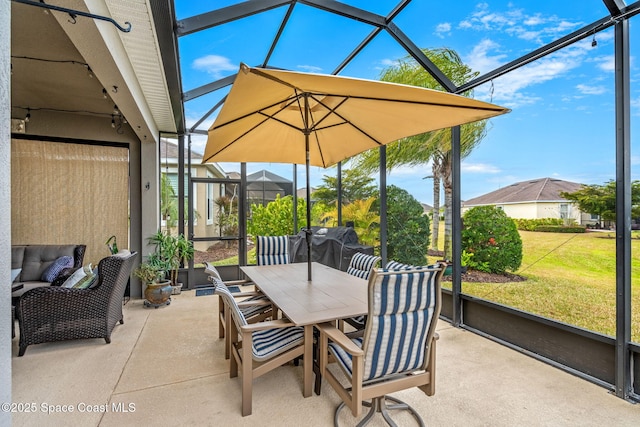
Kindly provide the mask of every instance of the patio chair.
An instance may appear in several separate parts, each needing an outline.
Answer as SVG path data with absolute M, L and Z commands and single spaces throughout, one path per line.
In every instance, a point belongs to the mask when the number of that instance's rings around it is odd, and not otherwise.
M 232 355 L 230 363 L 230 378 L 238 376 L 238 369 L 240 370 L 242 395 L 242 417 L 252 414 L 252 383 L 254 379 L 304 354 L 304 329 L 282 319 L 249 324 L 235 299 L 225 286 L 217 281 L 215 292 L 222 297 L 233 320 L 230 324 L 229 332 L 231 339 L 231 347 Z
M 352 258 L 349 266 L 347 270 L 347 273 L 360 278 L 367 280 L 373 268 L 381 261 L 381 257 L 377 256 L 360 253 L 356 253 Z M 366 320 L 366 316 L 359 316 L 357 317 L 343 320 L 346 322 L 357 330 L 363 330 Z
M 435 343 L 437 336 L 435 329 L 441 306 L 440 282 L 445 266 L 439 265 L 435 267 L 419 267 L 415 269 L 398 271 L 375 270 L 369 278 L 369 313 L 363 337 L 351 339 L 330 323 L 320 324 L 320 368 L 323 376 L 334 389 L 343 401 L 336 410 L 333 424 L 338 425 L 339 412 L 347 405 L 355 417 L 361 417 L 363 405 L 372 407 L 359 425 L 363 425 L 370 421 L 376 412 L 381 412 L 388 424 L 393 425 L 388 410 L 408 409 L 420 424 L 425 425 L 414 409 L 387 394 L 416 386 L 431 397 L 435 392 Z M 339 372 L 334 373 L 328 368 L 329 358 L 337 363 L 350 382 L 351 387 L 344 387 L 338 379 Z
M 212 282 L 214 286 L 214 293 L 216 286 L 225 286 L 227 292 L 237 299 L 241 299 L 243 305 L 240 309 L 249 323 L 253 323 L 265 320 L 272 316 L 272 307 L 270 301 L 265 295 L 255 291 L 231 293 L 226 285 L 239 285 L 253 283 L 248 280 L 238 280 L 223 282 L 219 273 L 215 267 L 209 263 L 205 261 L 205 272 L 209 274 L 209 278 Z M 225 309 L 225 306 L 222 295 L 218 295 L 219 299 L 219 313 L 218 317 L 219 323 L 219 338 L 225 339 L 225 359 L 230 359 L 230 335 L 228 332 L 228 326 L 231 322 L 231 315 L 229 311 Z
M 290 262 L 289 257 L 289 236 L 257 236 L 256 243 L 256 255 L 257 265 L 264 265 L 287 264 Z
M 123 324 L 123 298 L 137 253 L 134 252 L 125 256 L 115 255 L 104 258 L 99 263 L 96 284 L 86 289 L 59 287 L 40 287 L 29 290 L 20 297 L 16 311 L 19 323 L 19 356 L 23 356 L 28 345 L 57 341 L 93 338 L 104 338 L 106 343 L 111 343 L 111 333 L 117 323 Z
M 381 257 L 372 255 L 368 255 L 363 253 L 356 253 L 351 259 L 350 264 L 347 270 L 347 273 L 367 280 L 372 270 L 381 259 Z

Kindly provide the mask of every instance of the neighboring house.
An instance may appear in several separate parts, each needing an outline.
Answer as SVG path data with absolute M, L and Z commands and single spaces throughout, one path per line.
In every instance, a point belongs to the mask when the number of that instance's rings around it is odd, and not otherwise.
M 560 192 L 574 192 L 581 188 L 583 184 L 550 178 L 540 178 L 516 183 L 472 199 L 465 201 L 462 207 L 462 212 L 476 206 L 494 205 L 503 210 L 510 218 L 527 219 L 558 218 L 573 220 L 580 225 L 592 225 L 598 223 L 598 216 L 581 212 L 574 203 L 561 197 Z
M 194 185 L 193 202 L 195 212 L 194 237 L 206 237 L 219 236 L 220 232 L 217 222 L 217 207 L 214 201 L 225 193 L 224 185 L 216 183 L 199 183 Z M 161 138 L 160 147 L 160 162 L 161 174 L 167 176 L 176 196 L 177 204 L 178 186 L 178 148 L 177 144 L 165 138 Z M 191 177 L 196 178 L 225 178 L 227 174 L 216 164 L 201 164 L 202 154 L 191 152 Z M 184 192 L 186 197 L 188 193 L 188 172 L 185 164 Z M 202 243 L 202 247 L 198 247 L 199 243 L 195 242 L 195 250 L 206 250 L 208 243 Z M 166 227 L 166 218 L 162 218 L 162 228 Z
M 250 204 L 261 204 L 265 206 L 270 202 L 275 200 L 278 195 L 282 197 L 293 194 L 293 185 L 292 181 L 275 174 L 266 170 L 262 170 L 247 176 L 247 194 Z

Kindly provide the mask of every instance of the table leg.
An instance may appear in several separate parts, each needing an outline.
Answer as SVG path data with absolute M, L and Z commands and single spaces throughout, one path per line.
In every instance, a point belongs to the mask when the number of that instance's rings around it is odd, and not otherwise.
M 303 390 L 303 396 L 308 397 L 312 395 L 312 391 L 313 359 L 313 325 L 304 325 L 304 357 Z

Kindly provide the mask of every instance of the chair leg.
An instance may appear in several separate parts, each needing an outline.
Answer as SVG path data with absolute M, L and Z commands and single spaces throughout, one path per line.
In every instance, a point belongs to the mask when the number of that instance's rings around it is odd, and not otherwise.
M 242 359 L 241 366 L 242 376 L 241 380 L 242 386 L 242 417 L 252 414 L 252 389 L 253 371 L 252 348 L 251 332 L 247 334 L 243 334 Z
M 223 335 L 225 343 L 225 359 L 230 359 L 231 338 L 231 334 L 234 332 L 229 331 L 225 331 L 228 325 L 230 325 L 232 321 L 230 311 L 225 309 L 224 318 L 224 324 Z
M 372 399 L 372 402 L 362 402 L 362 405 L 370 408 L 369 412 L 358 422 L 357 427 L 362 427 L 369 423 L 379 411 L 387 424 L 392 427 L 397 427 L 397 425 L 390 416 L 389 410 L 408 410 L 415 419 L 420 427 L 426 427 L 421 417 L 411 406 L 400 400 L 390 396 L 382 396 Z M 339 426 L 339 414 L 346 405 L 343 401 L 337 408 L 334 415 L 334 426 Z M 390 405 L 387 404 L 387 400 L 394 403 Z
M 225 336 L 225 325 L 223 319 L 225 319 L 225 307 L 223 299 L 219 296 L 218 304 L 219 308 L 219 338 L 224 338 Z

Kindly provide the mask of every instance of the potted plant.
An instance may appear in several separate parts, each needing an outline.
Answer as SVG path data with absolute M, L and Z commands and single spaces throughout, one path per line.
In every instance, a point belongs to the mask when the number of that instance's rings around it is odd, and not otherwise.
M 154 244 L 156 247 L 154 254 L 159 262 L 163 264 L 166 272 L 169 276 L 170 281 L 173 288 L 173 294 L 179 294 L 183 285 L 177 281 L 179 269 L 181 264 L 186 264 L 194 257 L 194 249 L 192 243 L 182 234 L 175 237 L 158 229 L 158 232 L 151 236 L 148 240 L 150 244 Z
M 145 286 L 144 291 L 145 300 L 144 305 L 157 307 L 170 304 L 170 297 L 172 289 L 169 281 L 165 279 L 165 267 L 155 254 L 152 254 L 148 257 L 146 262 L 141 263 L 139 267 L 134 272 L 135 276 L 141 280 Z
M 175 238 L 173 245 L 174 252 L 173 250 L 171 277 L 172 286 L 174 286 L 174 292 L 179 294 L 182 287 L 182 283 L 178 283 L 178 273 L 180 265 L 186 266 L 190 260 L 194 257 L 194 250 L 192 242 L 187 239 L 182 233 Z

